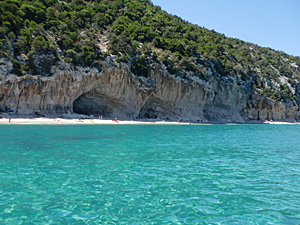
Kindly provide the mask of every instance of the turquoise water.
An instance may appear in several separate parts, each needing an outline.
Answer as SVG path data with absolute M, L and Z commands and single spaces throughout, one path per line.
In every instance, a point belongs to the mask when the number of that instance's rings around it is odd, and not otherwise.
M 81 126 L 63 125 L 58 126 L 30 125 L 1 125 L 0 133 L 0 224 L 216 224 L 300 224 L 300 125 L 212 125 L 208 126 L 178 125 L 123 125 Z

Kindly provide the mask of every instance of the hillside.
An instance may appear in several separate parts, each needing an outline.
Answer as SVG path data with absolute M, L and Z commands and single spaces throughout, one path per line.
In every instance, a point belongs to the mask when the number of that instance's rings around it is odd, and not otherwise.
M 0 0 L 0 46 L 1 70 L 3 75 L 14 74 L 20 77 L 40 75 L 44 77 L 55 76 L 55 69 L 62 63 L 69 66 L 71 71 L 79 71 L 83 68 L 90 68 L 102 73 L 109 57 L 117 65 L 126 65 L 139 83 L 155 83 L 153 72 L 158 66 L 170 76 L 191 84 L 197 79 L 201 82 L 213 89 L 212 80 L 225 83 L 230 88 L 230 82 L 240 86 L 244 86 L 247 100 L 246 108 L 257 107 L 259 111 L 267 109 L 273 113 L 275 105 L 280 102 L 286 105 L 291 105 L 299 112 L 299 104 L 300 58 L 232 38 L 228 38 L 223 35 L 189 23 L 178 17 L 170 15 L 146 0 L 96 0 L 92 1 L 74 0 L 59 1 L 55 0 L 38 0 L 32 1 Z M 299 114 L 287 115 L 278 119 L 297 119 Z M 257 106 L 259 101 L 269 101 L 268 106 Z M 209 107 L 203 106 L 201 115 L 207 114 Z M 209 116 L 203 116 L 208 119 L 220 119 L 222 115 L 214 117 Z M 216 96 L 218 92 L 216 88 L 210 95 Z M 271 119 L 269 114 L 263 118 Z M 7 99 L 3 92 L 2 99 Z M 147 111 L 143 116 L 151 114 Z M 263 119 L 258 114 L 257 119 Z

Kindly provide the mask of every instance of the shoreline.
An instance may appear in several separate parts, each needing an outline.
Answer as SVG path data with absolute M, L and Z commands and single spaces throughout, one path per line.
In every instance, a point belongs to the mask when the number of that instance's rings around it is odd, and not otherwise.
M 24 116 L 17 116 L 15 115 L 10 117 L 0 118 L 0 125 L 10 124 L 19 125 L 214 125 L 221 124 L 230 125 L 253 124 L 261 124 L 294 125 L 299 125 L 299 122 L 293 122 L 271 121 L 258 121 L 234 122 L 211 121 L 207 122 L 183 121 L 159 120 L 138 120 L 120 119 L 116 120 L 111 118 L 105 118 L 101 119 L 95 118 L 90 118 L 92 119 L 87 118 L 83 119 L 79 118 L 71 118 L 49 117 L 44 117 Z

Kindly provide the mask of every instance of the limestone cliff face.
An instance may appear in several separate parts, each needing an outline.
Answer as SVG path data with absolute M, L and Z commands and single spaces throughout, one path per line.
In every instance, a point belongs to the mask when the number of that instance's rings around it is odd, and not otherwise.
M 288 100 L 280 101 L 278 102 L 260 95 L 256 94 L 252 95 L 251 94 L 251 98 L 247 103 L 245 110 L 246 115 L 249 120 L 264 120 L 287 121 L 292 121 L 299 120 L 300 118 L 300 113 L 298 104 L 294 101 Z
M 241 122 L 252 120 L 296 120 L 300 119 L 299 107 L 296 101 L 286 100 L 281 102 L 277 102 L 251 91 L 250 86 L 247 82 L 241 81 L 239 77 L 233 78 L 229 77 L 223 78 L 219 76 L 213 71 L 207 71 L 207 79 L 205 80 L 190 72 L 186 79 L 170 75 L 164 66 L 159 64 L 152 64 L 151 73 L 148 78 L 135 76 L 130 70 L 130 65 L 122 63 L 116 63 L 111 57 L 107 57 L 102 63 L 102 67 L 97 69 L 83 68 L 71 69 L 70 65 L 62 62 L 52 68 L 52 76 L 47 77 L 26 75 L 18 77 L 10 73 L 12 66 L 10 60 L 2 60 L 0 71 L 0 111 L 12 110 L 21 114 L 30 114 L 34 113 L 47 114 L 61 114 L 68 111 L 82 114 L 129 118 L 141 118 L 180 119 L 188 120 Z

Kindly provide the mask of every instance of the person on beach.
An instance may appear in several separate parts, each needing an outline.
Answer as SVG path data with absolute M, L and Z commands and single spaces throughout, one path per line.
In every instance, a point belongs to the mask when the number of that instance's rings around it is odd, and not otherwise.
M 11 118 L 9 118 L 9 123 L 11 123 Z

